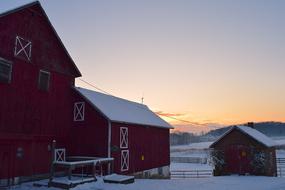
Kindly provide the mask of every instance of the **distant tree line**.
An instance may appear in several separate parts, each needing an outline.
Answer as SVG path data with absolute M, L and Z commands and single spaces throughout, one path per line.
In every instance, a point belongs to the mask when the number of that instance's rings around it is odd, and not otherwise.
M 176 133 L 171 133 L 170 136 L 170 144 L 173 145 L 179 145 L 188 144 L 196 142 L 201 142 L 201 137 L 200 135 L 196 135 L 192 133 L 184 132 L 174 132 Z

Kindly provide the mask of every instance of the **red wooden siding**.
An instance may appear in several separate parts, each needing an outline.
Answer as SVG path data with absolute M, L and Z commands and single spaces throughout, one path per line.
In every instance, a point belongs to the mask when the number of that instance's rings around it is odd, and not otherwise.
M 38 174 L 47 173 L 49 169 L 50 158 L 51 154 L 48 147 L 54 138 L 58 141 L 58 146 L 68 146 L 67 142 L 70 136 L 69 130 L 72 124 L 72 115 L 73 111 L 71 86 L 74 86 L 74 77 L 79 75 L 71 60 L 65 52 L 48 22 L 40 6 L 37 2 L 35 5 L 14 13 L 0 17 L 0 57 L 1 57 L 13 63 L 11 84 L 0 83 L 0 147 L 1 149 L 0 160 L 8 164 L 2 169 L 9 171 L 0 173 L 0 178 L 4 178 L 20 176 L 28 176 Z M 32 42 L 32 56 L 30 62 L 22 58 L 14 57 L 14 47 L 17 34 L 18 35 Z M 41 69 L 50 71 L 50 84 L 48 93 L 38 90 L 38 82 L 39 72 Z M 23 158 L 17 157 L 17 149 L 23 149 Z
M 5 16 L 0 17 L 0 45 L 1 43 L 0 57 L 7 59 L 14 62 L 15 64 L 20 62 L 24 63 L 38 66 L 38 67 L 52 71 L 55 71 L 60 73 L 77 77 L 81 75 L 80 74 L 70 57 L 68 55 L 61 43 L 57 37 L 56 34 L 45 15 L 40 5 L 36 3 L 36 4 L 25 9 L 23 9 Z M 32 46 L 31 61 L 29 62 L 24 59 L 14 57 L 14 48 L 15 44 L 16 36 L 19 36 L 27 40 L 32 42 Z
M 112 147 L 116 147 L 120 148 L 116 151 L 113 151 L 111 156 L 115 158 L 115 171 L 119 173 L 132 173 L 149 169 L 156 168 L 163 166 L 170 165 L 169 148 L 169 129 L 165 129 L 161 128 L 130 124 L 112 123 L 112 139 L 111 141 Z M 128 139 L 129 161 L 129 170 L 124 172 L 120 171 L 121 162 L 121 158 L 120 139 L 120 127 L 128 127 Z
M 108 153 L 108 122 L 99 112 L 95 110 L 93 106 L 86 101 L 74 90 L 72 104 L 74 105 L 75 102 L 84 102 L 85 106 L 84 121 L 73 121 L 73 114 L 72 119 L 71 138 L 70 140 L 72 145 L 72 149 L 69 153 L 73 155 L 92 156 L 96 156 L 107 157 Z

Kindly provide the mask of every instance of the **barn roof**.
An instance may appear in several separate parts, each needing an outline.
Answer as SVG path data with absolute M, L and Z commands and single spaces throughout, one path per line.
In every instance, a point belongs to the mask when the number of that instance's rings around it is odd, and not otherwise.
M 218 142 L 226 136 L 232 131 L 236 129 L 245 134 L 249 136 L 258 142 L 262 144 L 267 147 L 271 147 L 276 146 L 276 143 L 270 138 L 257 130 L 247 126 L 235 126 L 231 128 L 226 132 L 223 135 L 210 145 L 210 147 L 212 147 Z
M 65 47 L 63 43 L 57 33 L 55 29 L 51 23 L 46 13 L 42 7 L 39 1 L 36 1 L 29 3 L 15 8 L 4 12 L 0 13 L 0 18 L 14 13 L 22 10 L 25 9 L 29 8 L 33 6 L 37 6 L 40 7 L 41 11 L 42 12 L 44 17 L 49 25 L 53 31 L 58 41 L 63 49 L 70 60 L 72 64 L 72 66 L 75 72 L 75 77 L 79 77 L 82 76 L 81 73 L 77 67 L 75 63 Z
M 106 117 L 111 121 L 115 122 L 126 123 L 145 125 L 156 127 L 171 129 L 173 128 L 172 126 L 158 116 L 153 112 L 145 105 L 120 98 L 110 95 L 105 94 L 90 90 L 78 87 L 74 88 L 89 102 Z

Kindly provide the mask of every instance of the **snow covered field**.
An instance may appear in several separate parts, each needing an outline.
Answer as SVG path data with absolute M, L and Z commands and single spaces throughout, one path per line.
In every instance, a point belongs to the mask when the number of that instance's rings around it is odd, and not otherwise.
M 224 177 L 196 178 L 188 179 L 164 180 L 150 180 L 144 179 L 136 180 L 135 183 L 126 185 L 114 184 L 109 184 L 103 183 L 102 179 L 100 179 L 96 182 L 80 185 L 74 188 L 74 190 L 187 190 L 191 189 L 198 190 L 285 190 L 285 182 L 284 178 L 274 177 L 268 177 L 246 176 L 226 176 Z M 42 187 L 40 188 L 32 186 L 32 183 L 28 183 L 11 189 L 18 190 L 57 190 L 59 189 Z

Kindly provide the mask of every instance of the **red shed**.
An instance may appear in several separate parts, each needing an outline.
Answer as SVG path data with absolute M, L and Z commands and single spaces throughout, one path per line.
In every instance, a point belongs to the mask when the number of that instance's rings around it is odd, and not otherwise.
M 251 127 L 245 126 L 235 126 L 230 129 L 209 147 L 214 149 L 212 156 L 213 160 L 215 164 L 215 175 L 220 175 L 237 174 L 244 175 L 246 174 L 257 175 L 276 176 L 276 163 L 275 142 L 271 139 L 262 133 Z
M 126 174 L 136 174 L 146 176 L 156 175 L 163 177 L 169 177 L 169 167 L 170 163 L 169 154 L 169 131 L 172 127 L 154 113 L 145 105 L 133 102 L 109 95 L 81 88 L 75 88 L 74 101 L 75 101 L 74 120 L 72 131 L 72 137 L 74 144 L 71 154 L 82 155 L 90 154 L 105 157 L 113 157 L 115 160 L 115 172 Z M 77 146 L 79 144 L 83 145 L 81 147 Z

